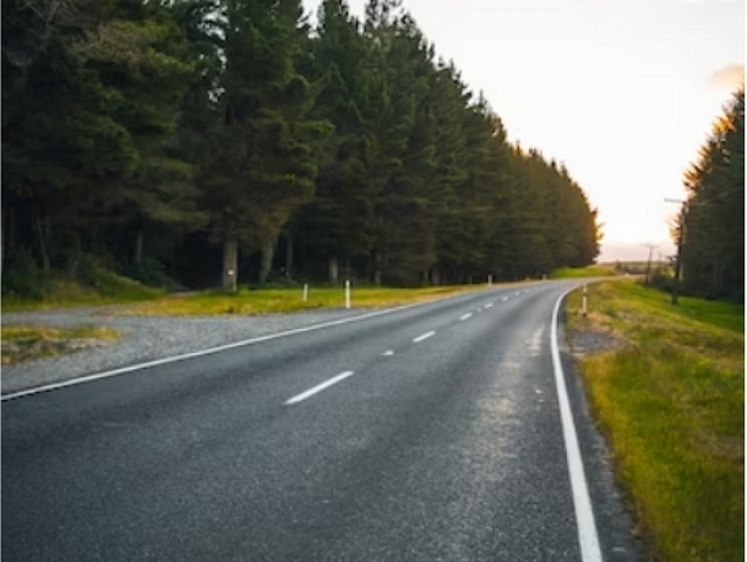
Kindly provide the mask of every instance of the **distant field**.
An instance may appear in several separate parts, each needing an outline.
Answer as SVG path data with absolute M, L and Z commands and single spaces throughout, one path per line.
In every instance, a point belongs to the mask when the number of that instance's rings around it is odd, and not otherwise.
M 670 562 L 744 561 L 744 309 L 740 306 L 681 297 L 681 307 L 669 305 L 669 295 L 626 281 L 594 284 L 589 287 L 590 314 L 584 319 L 579 315 L 580 297 L 578 290 L 568 297 L 567 310 L 569 337 L 589 329 L 612 334 L 621 344 L 617 349 L 585 356 L 580 363 L 594 413 L 609 439 L 620 476 L 638 516 L 644 537 L 650 542 L 655 560 Z
M 595 266 L 590 266 L 582 268 L 563 268 L 557 269 L 551 272 L 549 278 L 554 279 L 575 278 L 609 276 L 615 275 L 614 267 L 610 267 L 602 265 Z
M 344 292 L 342 288 L 318 288 L 310 287 L 307 301 L 302 301 L 302 288 L 287 289 L 241 290 L 234 294 L 228 294 L 221 292 L 205 292 L 183 297 L 176 295 L 140 303 L 120 310 L 118 314 L 151 315 L 174 315 L 253 314 L 289 312 L 326 307 L 339 308 L 344 306 Z M 351 305 L 356 308 L 365 307 L 391 306 L 422 301 L 463 292 L 485 288 L 485 284 L 479 285 L 432 287 L 413 289 L 382 288 L 376 287 L 352 288 Z

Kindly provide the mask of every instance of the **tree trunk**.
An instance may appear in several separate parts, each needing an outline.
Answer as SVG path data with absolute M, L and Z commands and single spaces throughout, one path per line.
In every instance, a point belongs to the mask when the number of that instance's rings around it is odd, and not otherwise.
M 222 284 L 222 289 L 231 292 L 235 292 L 237 287 L 238 248 L 238 242 L 235 236 L 230 235 L 226 235 L 223 241 L 223 261 Z
M 722 259 L 716 258 L 714 261 L 713 269 L 713 273 L 711 287 L 712 294 L 718 298 L 722 295 L 723 284 L 724 270 L 724 263 Z
M 372 260 L 373 268 L 373 273 L 372 282 L 377 286 L 381 286 L 382 278 L 382 269 L 381 265 L 382 261 L 381 255 L 377 249 L 374 249 L 371 256 Z
M 44 272 L 51 272 L 51 264 L 47 244 L 47 239 L 43 222 L 40 215 L 36 213 L 35 218 L 35 225 L 37 232 L 39 242 L 39 246 L 42 260 L 42 266 Z
M 291 274 L 292 270 L 293 262 L 293 237 L 291 232 L 286 232 L 286 241 L 285 264 L 285 279 L 290 280 L 292 276 Z
M 260 285 L 264 285 L 266 282 L 271 270 L 275 248 L 274 240 L 270 239 L 264 245 L 262 249 L 261 262 L 261 266 L 259 276 L 259 281 Z
M 441 282 L 440 273 L 438 267 L 437 267 L 432 270 L 431 275 L 431 284 L 434 286 L 439 286 Z
M 8 239 L 13 227 L 11 218 L 13 211 L 12 206 L 9 210 L 7 205 L 2 207 L 2 227 L 0 237 L 1 244 L 0 251 L 0 263 L 5 264 L 8 248 Z
M 350 261 L 349 256 L 348 258 L 347 253 L 344 257 L 344 272 L 345 278 L 346 280 L 350 280 L 352 276 Z
M 138 266 L 142 261 L 143 257 L 144 243 L 144 228 L 140 225 L 137 232 L 135 244 L 135 248 L 134 263 Z
M 329 278 L 331 283 L 336 284 L 339 278 L 339 272 L 338 259 L 336 255 L 329 256 L 328 268 L 329 272 Z
M 66 265 L 67 273 L 70 278 L 75 278 L 83 254 L 81 238 L 76 232 L 72 239 L 72 245 L 73 253 L 68 257 Z

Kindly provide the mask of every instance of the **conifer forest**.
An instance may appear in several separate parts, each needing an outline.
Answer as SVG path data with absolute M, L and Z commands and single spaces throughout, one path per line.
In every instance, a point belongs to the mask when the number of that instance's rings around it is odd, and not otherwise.
M 302 281 L 331 282 L 349 278 L 361 283 L 406 286 L 510 280 L 546 274 L 556 267 L 592 264 L 599 252 L 600 228 L 596 212 L 567 168 L 538 151 L 510 143 L 497 108 L 492 108 L 482 94 L 472 92 L 453 63 L 441 59 L 412 16 L 395 0 L 369 0 L 362 22 L 352 16 L 344 0 L 324 0 L 314 18 L 304 13 L 299 0 L 2 0 L 2 242 L 3 290 L 21 291 L 32 276 L 76 276 L 92 262 L 147 283 L 199 288 Z M 697 230 L 701 214 L 732 206 L 731 195 L 721 196 L 708 186 L 732 168 L 720 166 L 692 170 L 693 197 L 716 206 L 690 206 L 685 258 L 690 259 L 716 239 L 743 246 L 744 233 Z M 688 282 L 726 285 L 740 280 L 723 277 L 723 271 L 744 271 L 728 264 L 729 247 L 705 266 L 684 265 Z M 719 146 L 744 140 L 725 131 L 702 158 L 719 159 Z

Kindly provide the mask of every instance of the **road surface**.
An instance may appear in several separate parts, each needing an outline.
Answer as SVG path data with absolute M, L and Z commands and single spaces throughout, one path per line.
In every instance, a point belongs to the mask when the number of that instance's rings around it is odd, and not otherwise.
M 36 393 L 4 396 L 2 406 L 2 558 L 11 561 L 404 561 L 635 561 L 637 553 L 597 435 L 583 410 L 583 398 L 565 361 L 568 392 L 559 387 L 552 351 L 552 315 L 559 298 L 573 283 L 545 283 L 489 290 L 297 332 Z M 581 478 L 589 484 L 585 499 L 571 483 L 574 471 L 567 424 L 560 406 L 569 397 L 581 458 Z

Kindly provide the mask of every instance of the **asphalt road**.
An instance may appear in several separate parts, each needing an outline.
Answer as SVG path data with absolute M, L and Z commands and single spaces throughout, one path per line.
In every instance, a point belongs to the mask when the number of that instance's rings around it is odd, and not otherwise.
M 499 288 L 237 347 L 44 392 L 2 401 L 2 560 L 201 561 L 594 561 L 579 546 L 578 498 L 574 499 L 551 351 L 552 308 L 569 283 L 543 283 L 530 286 Z M 635 561 L 637 552 L 606 461 L 604 447 L 584 411 L 583 397 L 567 363 L 563 363 L 590 495 L 602 560 Z

